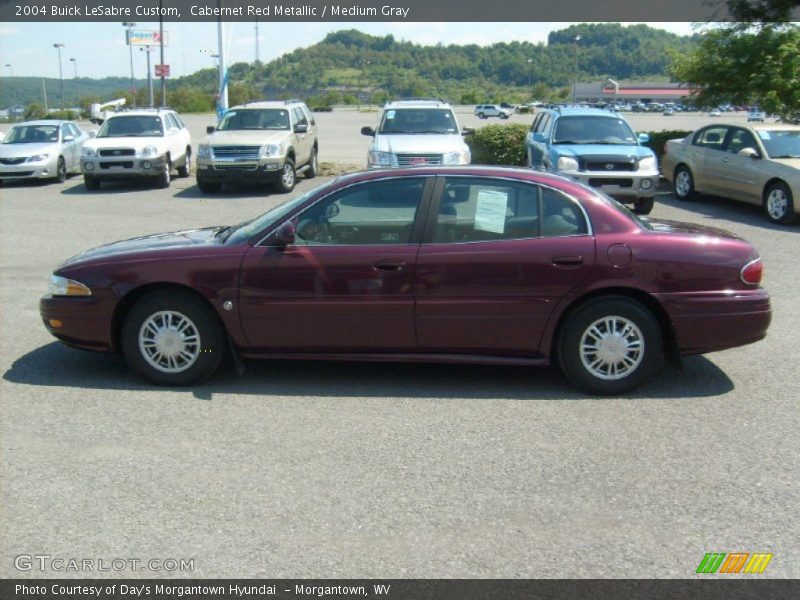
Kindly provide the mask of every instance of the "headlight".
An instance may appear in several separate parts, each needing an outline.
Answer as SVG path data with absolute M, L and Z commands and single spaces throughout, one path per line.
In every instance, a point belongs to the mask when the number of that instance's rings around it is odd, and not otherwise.
M 579 169 L 578 163 L 576 159 L 568 157 L 559 157 L 557 164 L 557 171 L 574 171 Z
M 639 170 L 657 170 L 657 162 L 655 156 L 650 156 L 644 158 L 639 161 Z
M 454 152 L 446 153 L 443 157 L 443 164 L 448 165 L 452 165 L 469 164 L 470 160 L 470 155 L 469 151 L 458 151 Z
M 273 157 L 279 156 L 281 153 L 280 145 L 276 144 L 270 144 L 262 146 L 260 153 L 260 158 Z
M 388 166 L 392 166 L 395 161 L 395 155 L 391 153 L 376 151 L 370 151 L 368 154 L 368 161 L 370 165 Z
M 200 144 L 198 147 L 197 157 L 200 158 L 206 159 L 210 158 L 211 154 L 210 146 L 207 144 Z
M 42 154 L 38 155 L 35 155 L 28 158 L 26 162 L 37 162 L 42 161 L 48 158 L 49 154 Z
M 88 287 L 81 283 L 76 281 L 58 276 L 52 275 L 48 289 L 48 293 L 53 296 L 92 296 L 91 291 Z
M 91 147 L 83 146 L 82 149 L 82 157 L 88 158 L 91 157 L 96 157 L 97 155 L 97 151 L 96 149 Z
M 158 156 L 158 148 L 153 145 L 148 145 L 139 151 L 139 157 L 144 158 L 150 158 Z

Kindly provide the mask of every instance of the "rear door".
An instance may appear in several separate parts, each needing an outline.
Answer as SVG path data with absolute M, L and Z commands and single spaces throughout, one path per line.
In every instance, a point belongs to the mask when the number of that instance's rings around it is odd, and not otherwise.
M 722 183 L 725 169 L 725 142 L 730 128 L 725 125 L 713 125 L 702 129 L 696 133 L 688 150 L 691 167 L 694 178 L 694 185 L 696 190 L 713 194 L 725 194 L 725 187 Z
M 576 201 L 552 189 L 527 182 L 481 177 L 449 177 L 440 180 L 434 192 L 428 224 L 417 262 L 415 323 L 421 352 L 533 356 L 537 354 L 544 328 L 553 308 L 560 299 L 588 277 L 595 263 L 595 244 L 587 217 Z

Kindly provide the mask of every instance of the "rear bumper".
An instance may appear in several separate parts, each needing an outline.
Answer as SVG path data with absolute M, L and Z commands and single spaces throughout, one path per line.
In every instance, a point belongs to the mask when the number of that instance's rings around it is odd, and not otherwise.
M 750 291 L 661 294 L 654 295 L 664 307 L 671 319 L 679 353 L 683 355 L 701 354 L 745 345 L 764 339 L 771 321 L 771 308 L 769 296 L 764 288 Z
M 44 296 L 40 301 L 40 314 L 44 324 L 48 331 L 61 342 L 69 346 L 87 350 L 100 351 L 113 351 L 113 345 L 111 335 L 111 314 L 103 307 L 103 303 L 96 297 L 62 297 Z

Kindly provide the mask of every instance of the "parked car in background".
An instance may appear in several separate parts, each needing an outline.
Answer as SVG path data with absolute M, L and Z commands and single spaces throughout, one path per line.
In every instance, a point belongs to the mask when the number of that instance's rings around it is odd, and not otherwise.
M 477 105 L 474 110 L 475 115 L 482 119 L 493 117 L 497 117 L 501 119 L 507 119 L 511 116 L 512 112 L 511 108 L 506 108 L 501 105 L 491 104 L 485 104 L 483 105 Z
M 674 116 L 675 112 L 675 109 L 671 107 L 667 107 L 669 108 L 665 108 L 663 112 L 663 116 Z
M 675 193 L 682 200 L 692 200 L 701 192 L 760 205 L 769 221 L 786 225 L 795 223 L 800 209 L 800 126 L 784 124 L 765 124 L 746 126 L 727 124 L 714 124 L 702 128 L 683 139 L 670 140 L 666 143 L 661 170 L 663 176 L 673 184 Z
M 93 137 L 95 132 L 82 130 L 75 122 L 60 120 L 40 120 L 20 123 L 12 126 L 2 139 L 0 146 L 0 182 L 17 179 L 52 179 L 62 183 L 70 173 L 80 173 L 80 158 L 83 145 Z
M 709 115 L 711 117 L 717 117 L 721 116 L 721 110 L 717 108 L 710 110 Z
M 471 159 L 470 150 L 462 136 L 473 131 L 468 129 L 460 130 L 458 122 L 450 104 L 439 100 L 403 100 L 387 103 L 383 108 L 376 128 L 362 127 L 361 134 L 374 138 L 368 149 L 366 165 L 370 168 L 419 166 L 434 165 L 454 165 L 469 164 Z
M 652 210 L 659 176 L 657 161 L 653 150 L 642 145 L 650 140 L 646 134 L 636 135 L 623 117 L 611 111 L 593 108 L 571 107 L 559 108 L 540 111 L 534 119 L 526 140 L 528 166 L 536 170 L 561 174 L 601 190 L 621 201 L 632 204 L 635 212 L 646 215 Z
M 260 181 L 273 183 L 278 191 L 288 193 L 294 188 L 298 172 L 310 179 L 317 175 L 319 144 L 316 120 L 306 104 L 299 100 L 254 102 L 234 107 L 228 111 L 216 128 L 211 126 L 207 130 L 208 136 L 199 144 L 197 162 L 197 185 L 204 194 L 218 192 L 224 183 L 239 183 Z
M 97 351 L 121 351 L 133 369 L 152 382 L 164 385 L 193 385 L 212 375 L 228 352 L 243 357 L 448 362 L 524 365 L 558 364 L 574 385 L 592 394 L 623 394 L 650 378 L 666 356 L 677 362 L 684 355 L 704 353 L 751 343 L 764 337 L 771 318 L 770 299 L 760 283 L 763 266 L 755 247 L 738 237 L 711 227 L 640 219 L 602 193 L 567 179 L 523 169 L 488 167 L 439 167 L 360 172 L 326 183 L 241 225 L 182 231 L 119 242 L 84 252 L 59 266 L 52 275 L 49 292 L 39 305 L 47 330 L 68 346 Z
M 756 107 L 751 107 L 748 111 L 747 118 L 747 122 L 764 122 L 766 117 L 765 113 Z
M 134 178 L 148 178 L 158 187 L 165 188 L 170 186 L 172 169 L 176 169 L 179 177 L 189 177 L 191 161 L 191 137 L 188 129 L 180 116 L 175 111 L 167 109 L 148 109 L 144 108 L 114 113 L 105 120 L 95 138 L 84 145 L 81 160 L 81 169 L 84 175 L 84 182 L 87 190 L 98 190 L 102 182 Z

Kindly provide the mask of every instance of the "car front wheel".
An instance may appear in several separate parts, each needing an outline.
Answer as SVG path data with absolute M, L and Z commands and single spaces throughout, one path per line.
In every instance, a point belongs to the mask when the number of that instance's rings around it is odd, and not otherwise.
M 606 297 L 590 301 L 570 315 L 563 328 L 557 347 L 559 364 L 567 378 L 579 389 L 595 395 L 613 395 L 625 393 L 640 385 L 655 372 L 661 362 L 663 345 L 661 331 L 658 323 L 650 311 L 636 301 L 622 297 Z
M 315 147 L 312 151 L 308 166 L 304 174 L 306 179 L 313 179 L 318 173 L 318 152 Z
M 95 176 L 86 174 L 88 175 L 84 175 L 84 184 L 87 190 L 91 191 L 95 191 L 100 189 L 100 182 Z
M 768 219 L 774 223 L 784 225 L 791 225 L 797 220 L 792 193 L 788 186 L 780 181 L 772 184 L 765 190 L 763 202 L 763 209 Z
M 124 355 L 131 367 L 148 380 L 159 385 L 190 385 L 204 381 L 214 373 L 222 360 L 225 349 L 225 337 L 222 327 L 213 311 L 199 299 L 186 292 L 159 291 L 149 294 L 137 302 L 131 309 L 124 322 L 121 341 Z
M 654 206 L 655 197 L 642 197 L 635 200 L 633 204 L 633 212 L 637 214 L 647 215 L 651 212 Z
M 294 189 L 296 181 L 296 175 L 295 166 L 293 160 L 288 157 L 285 161 L 280 177 L 277 183 L 277 187 L 280 192 L 287 193 L 291 192 Z
M 170 186 L 171 176 L 171 163 L 168 157 L 167 159 L 166 157 L 163 171 L 158 175 L 156 177 L 156 186 L 159 188 L 167 188 Z

